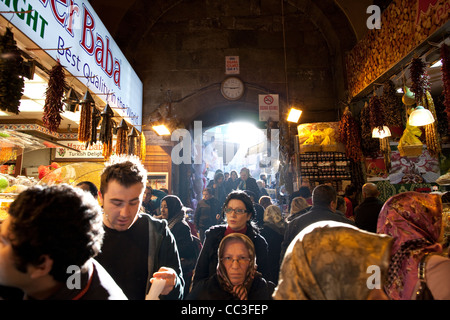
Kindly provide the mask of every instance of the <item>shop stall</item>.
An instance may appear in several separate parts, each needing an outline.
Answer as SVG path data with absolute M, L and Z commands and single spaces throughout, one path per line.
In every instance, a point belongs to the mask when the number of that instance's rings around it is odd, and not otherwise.
M 4 140 L 0 150 L 2 178 L 8 180 L 6 191 L 11 191 L 14 186 L 27 186 L 35 184 L 74 183 L 83 175 L 82 171 L 105 166 L 104 162 L 113 154 L 130 154 L 144 158 L 146 142 L 142 130 L 142 108 L 143 84 L 87 0 L 81 0 L 76 3 L 36 1 L 13 2 L 9 1 L 0 2 L 0 81 L 2 93 L 0 97 L 0 131 L 8 133 L 22 144 L 28 140 L 35 142 L 37 147 L 23 152 L 23 147 L 13 148 Z M 14 197 L 14 192 L 2 192 L 2 208 Z M 99 176 L 98 172 L 85 178 L 93 179 Z

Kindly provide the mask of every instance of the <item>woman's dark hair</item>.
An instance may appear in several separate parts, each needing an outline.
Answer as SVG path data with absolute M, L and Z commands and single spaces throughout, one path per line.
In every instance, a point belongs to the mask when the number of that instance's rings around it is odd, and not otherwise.
M 95 184 L 90 181 L 82 181 L 75 186 L 79 187 L 83 187 L 81 186 L 85 185 L 87 186 L 90 193 L 97 199 L 98 195 L 98 189 Z
M 28 264 L 39 265 L 42 261 L 43 255 L 48 255 L 53 261 L 52 269 L 49 273 L 56 281 L 65 282 L 68 276 L 67 268 L 72 265 L 82 267 L 88 259 L 96 256 L 100 251 L 103 241 L 104 230 L 102 223 L 102 211 L 98 203 L 91 194 L 80 189 L 66 184 L 61 184 L 50 186 L 34 186 L 20 193 L 9 208 L 11 241 L 14 254 L 16 267 L 19 271 L 26 272 Z
M 166 202 L 168 210 L 168 220 L 175 216 L 176 215 L 181 211 L 185 208 L 184 207 L 181 201 L 177 196 L 173 195 L 167 195 L 161 199 L 161 204 L 164 200 Z
M 240 190 L 236 190 L 229 193 L 224 203 L 222 210 L 223 216 L 225 211 L 230 200 L 239 200 L 243 202 L 246 208 L 247 213 L 249 213 L 253 218 L 256 214 L 253 203 L 249 195 L 245 192 Z

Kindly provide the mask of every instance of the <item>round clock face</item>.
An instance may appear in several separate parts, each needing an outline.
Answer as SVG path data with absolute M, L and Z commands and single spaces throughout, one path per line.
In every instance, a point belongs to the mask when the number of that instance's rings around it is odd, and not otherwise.
M 244 86 L 243 81 L 236 77 L 229 77 L 223 81 L 221 87 L 221 91 L 224 97 L 229 100 L 237 100 L 241 98 L 244 92 Z

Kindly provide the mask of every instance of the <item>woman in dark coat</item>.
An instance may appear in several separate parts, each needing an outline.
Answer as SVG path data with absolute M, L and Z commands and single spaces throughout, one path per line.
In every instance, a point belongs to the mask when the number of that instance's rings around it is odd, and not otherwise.
M 223 207 L 223 212 L 225 213 L 227 224 L 223 225 L 217 225 L 212 227 L 205 232 L 205 238 L 202 249 L 195 268 L 192 284 L 194 288 L 200 280 L 209 278 L 216 272 L 218 260 L 218 251 L 219 245 L 222 239 L 229 234 L 234 233 L 241 233 L 246 235 L 253 243 L 255 247 L 257 267 L 259 272 L 265 277 L 268 269 L 268 246 L 266 241 L 260 234 L 258 229 L 251 224 L 252 217 L 255 213 L 252 201 L 248 195 L 242 191 L 234 191 L 229 194 Z
M 271 282 L 266 281 L 256 269 L 256 257 L 255 248 L 252 241 L 246 236 L 240 233 L 231 233 L 222 239 L 219 246 L 218 253 L 219 258 L 215 273 L 211 276 L 205 279 L 200 280 L 187 297 L 186 300 L 271 300 L 275 285 Z
M 180 199 L 174 195 L 167 195 L 161 201 L 161 218 L 168 220 L 168 226 L 175 239 L 178 250 L 180 260 L 183 273 L 183 277 L 185 281 L 185 295 L 187 294 L 190 284 L 193 272 L 199 252 L 198 245 L 191 233 L 191 229 L 185 219 L 185 209 Z

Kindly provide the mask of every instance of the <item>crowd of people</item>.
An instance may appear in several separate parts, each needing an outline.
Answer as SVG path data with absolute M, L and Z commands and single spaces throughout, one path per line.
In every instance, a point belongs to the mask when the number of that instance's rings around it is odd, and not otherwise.
M 102 173 L 99 189 L 87 181 L 73 187 L 66 184 L 31 187 L 20 193 L 10 207 L 8 217 L 0 226 L 0 298 L 7 300 L 23 299 L 44 300 L 146 300 L 151 296 L 152 286 L 159 289 L 156 298 L 166 300 L 265 300 L 384 299 L 389 300 L 450 299 L 450 260 L 443 236 L 442 197 L 432 193 L 403 192 L 383 202 L 378 199 L 379 194 L 375 184 L 367 182 L 361 189 L 362 201 L 358 204 L 358 190 L 349 185 L 342 198 L 331 185 L 317 185 L 311 192 L 308 187 L 302 187 L 290 197 L 289 214 L 285 215 L 277 204 L 272 202 L 246 168 L 241 169 L 240 176 L 233 170 L 228 178 L 219 171 L 204 189 L 191 221 L 187 217 L 187 209 L 178 196 L 152 189 L 147 183 L 147 171 L 136 156 L 112 156 Z

